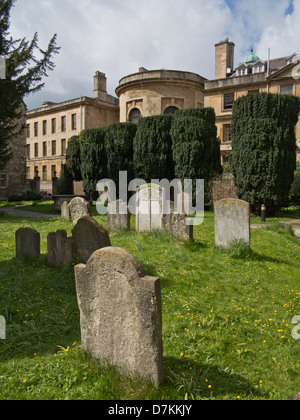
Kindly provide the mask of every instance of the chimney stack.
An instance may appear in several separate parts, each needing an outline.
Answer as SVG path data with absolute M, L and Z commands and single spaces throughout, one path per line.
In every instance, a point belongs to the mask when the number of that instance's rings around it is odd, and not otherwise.
M 235 45 L 232 41 L 231 43 L 227 37 L 225 40 L 220 42 L 215 45 L 215 79 L 223 79 L 231 76 L 234 69 L 234 51 Z
M 94 99 L 106 100 L 107 92 L 107 80 L 105 74 L 101 72 L 97 71 L 95 74 L 94 79 L 94 92 L 93 90 L 94 95 Z

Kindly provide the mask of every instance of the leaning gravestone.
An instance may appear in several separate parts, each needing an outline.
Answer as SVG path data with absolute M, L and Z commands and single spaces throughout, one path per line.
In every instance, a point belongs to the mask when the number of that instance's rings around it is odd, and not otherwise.
M 74 197 L 76 198 L 72 199 L 68 206 L 71 218 L 72 218 L 73 224 L 75 226 L 80 218 L 87 215 L 91 215 L 90 206 L 88 202 L 82 198 L 80 197 Z
M 163 217 L 163 225 L 164 229 L 171 232 L 175 236 L 182 239 L 187 240 L 193 240 L 193 224 L 188 222 L 190 220 L 187 216 L 183 211 L 179 215 L 174 209 L 174 202 L 170 201 L 165 201 L 165 207 L 164 212 L 168 212 Z
M 250 245 L 250 204 L 244 201 L 236 199 L 224 199 L 214 203 L 215 231 L 215 244 L 219 247 L 228 247 L 233 240 L 243 240 Z
M 130 227 L 130 222 L 131 214 L 128 208 L 127 203 L 121 200 L 118 200 L 108 204 L 107 209 L 107 219 L 106 223 L 109 229 L 113 231 L 122 228 L 129 229 Z
M 103 363 L 107 362 L 119 369 L 122 373 L 136 374 L 149 380 L 157 385 L 163 382 L 164 375 L 163 367 L 162 320 L 160 279 L 146 276 L 142 266 L 131 254 L 120 248 L 108 247 L 97 251 L 93 254 L 86 265 L 81 264 L 75 267 L 77 296 L 80 312 L 81 337 L 83 349 Z
M 74 240 L 72 237 L 67 237 L 67 232 L 64 230 L 58 230 L 57 232 L 49 233 L 47 238 L 48 258 L 48 263 L 53 266 L 58 267 L 62 266 L 70 262 L 76 256 Z
M 33 229 L 29 228 L 21 228 L 15 232 L 16 248 L 16 256 L 21 257 L 23 256 L 35 259 L 40 259 L 40 233 Z
M 69 221 L 70 215 L 69 206 L 67 201 L 64 201 L 61 207 L 61 217 L 66 220 Z
M 156 229 L 163 229 L 163 206 L 164 192 L 163 188 L 155 184 L 145 184 L 137 189 L 136 197 L 136 231 L 150 231 Z
M 86 264 L 91 255 L 97 250 L 102 248 L 111 246 L 109 235 L 106 229 L 90 216 L 85 216 L 79 219 L 72 231 L 72 235 L 74 239 L 75 247 L 80 262 Z

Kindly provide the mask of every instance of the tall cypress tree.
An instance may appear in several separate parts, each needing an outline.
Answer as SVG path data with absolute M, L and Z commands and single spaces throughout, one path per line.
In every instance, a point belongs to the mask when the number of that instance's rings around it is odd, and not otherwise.
M 4 168 L 6 164 L 12 157 L 9 145 L 10 139 L 14 136 L 18 135 L 25 127 L 21 127 L 18 120 L 21 116 L 21 104 L 24 97 L 31 93 L 39 91 L 44 85 L 41 81 L 44 76 L 47 76 L 47 72 L 54 69 L 53 56 L 58 53 L 59 49 L 56 44 L 56 34 L 52 37 L 46 50 L 40 49 L 38 45 L 38 35 L 36 32 L 31 42 L 24 39 L 13 40 L 9 35 L 10 17 L 11 10 L 15 3 L 15 0 L 0 0 L 0 56 L 5 59 L 6 69 L 6 79 L 0 79 L 0 169 Z M 40 60 L 36 58 L 36 51 L 41 56 Z
M 295 126 L 298 120 L 299 108 L 299 98 L 291 95 L 263 94 L 250 94 L 240 98 L 234 103 L 232 123 L 232 151 L 230 163 L 237 187 L 238 197 L 250 203 L 253 211 L 258 212 L 262 204 L 266 205 L 270 214 L 273 214 L 282 207 L 287 205 L 290 190 L 294 177 L 294 172 L 296 168 L 296 149 Z

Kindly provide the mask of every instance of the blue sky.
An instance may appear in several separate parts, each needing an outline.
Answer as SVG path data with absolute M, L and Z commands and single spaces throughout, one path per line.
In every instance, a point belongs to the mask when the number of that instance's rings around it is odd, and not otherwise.
M 124 76 L 136 72 L 141 66 L 151 69 L 161 68 L 191 71 L 210 79 L 214 79 L 214 44 L 228 37 L 235 43 L 235 63 L 236 67 L 244 59 L 252 47 L 260 58 L 266 59 L 269 47 L 273 58 L 300 52 L 300 0 L 126 0 L 17 0 L 11 19 L 11 35 L 31 39 L 35 31 L 39 32 L 40 48 L 46 48 L 48 41 L 54 33 L 58 33 L 58 44 L 62 47 L 59 56 L 55 57 L 56 68 L 50 75 L 42 92 L 26 99 L 28 109 L 39 107 L 45 99 L 57 102 L 81 96 L 92 96 L 94 72 L 98 70 L 106 73 L 109 93 L 113 95 L 120 79 Z

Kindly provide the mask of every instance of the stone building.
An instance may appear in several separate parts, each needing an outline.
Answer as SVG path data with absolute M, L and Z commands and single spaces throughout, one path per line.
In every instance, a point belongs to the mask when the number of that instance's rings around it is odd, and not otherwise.
M 204 83 L 206 79 L 194 73 L 170 70 L 153 70 L 149 71 L 142 67 L 139 72 L 122 78 L 116 90 L 116 93 L 120 100 L 120 122 L 137 122 L 140 117 L 172 113 L 179 109 L 204 107 Z
M 4 169 L 0 171 L 0 201 L 5 200 L 13 196 L 19 196 L 23 195 L 26 191 L 26 158 L 25 154 L 26 150 L 26 134 L 24 129 L 19 134 L 13 137 L 10 143 L 11 148 L 13 153 L 13 158 L 9 161 Z M 25 125 L 26 117 L 26 111 L 25 104 L 23 103 L 21 104 L 22 116 L 19 121 L 19 125 L 18 129 Z
M 223 165 L 227 165 L 231 147 L 231 131 L 232 107 L 235 100 L 243 95 L 256 92 L 264 92 L 300 95 L 300 67 L 300 56 L 296 54 L 276 59 L 262 60 L 251 51 L 245 60 L 236 67 L 234 62 L 235 44 L 227 39 L 215 44 L 215 79 L 208 80 L 195 73 L 172 70 L 148 70 L 142 67 L 135 73 L 122 78 L 116 90 L 117 98 L 107 94 L 106 79 L 104 73 L 96 72 L 94 79 L 94 98 L 83 97 L 59 103 L 45 102 L 41 108 L 27 112 L 27 179 L 32 179 L 38 170 L 41 180 L 41 190 L 51 192 L 51 179 L 55 172 L 59 176 L 65 157 L 68 140 L 74 135 L 78 135 L 83 129 L 107 126 L 115 122 L 137 122 L 142 117 L 172 113 L 179 109 L 202 107 L 214 107 L 216 114 L 216 122 L 221 143 L 221 160 Z M 297 146 L 297 160 L 300 160 L 300 120 L 296 128 Z
M 295 53 L 289 56 L 267 60 L 262 60 L 254 54 L 253 49 L 243 62 L 234 68 L 234 51 L 235 45 L 227 39 L 215 45 L 216 52 L 215 69 L 215 79 L 210 81 L 205 81 L 204 96 L 204 101 L 205 107 L 214 107 L 216 114 L 216 123 L 218 130 L 218 135 L 221 140 L 221 154 L 222 164 L 226 165 L 228 162 L 228 157 L 231 150 L 231 129 L 232 109 L 234 101 L 240 97 L 249 93 L 263 92 L 287 94 L 292 94 L 300 97 L 300 75 L 297 71 L 300 67 L 299 62 L 300 56 Z M 296 127 L 297 147 L 297 160 L 300 161 L 300 119 Z
M 107 94 L 107 80 L 104 73 L 96 72 L 94 79 L 94 85 L 93 98 L 86 96 L 58 103 L 48 102 L 44 102 L 42 107 L 27 112 L 26 132 L 27 140 L 26 152 L 27 158 L 26 175 L 27 179 L 32 179 L 38 171 L 41 181 L 40 183 L 41 191 L 52 192 L 52 178 L 56 172 L 56 176 L 60 176 L 62 166 L 66 161 L 66 152 L 68 140 L 73 136 L 79 134 L 83 129 L 95 128 L 112 124 L 119 121 L 119 102 L 117 98 Z

